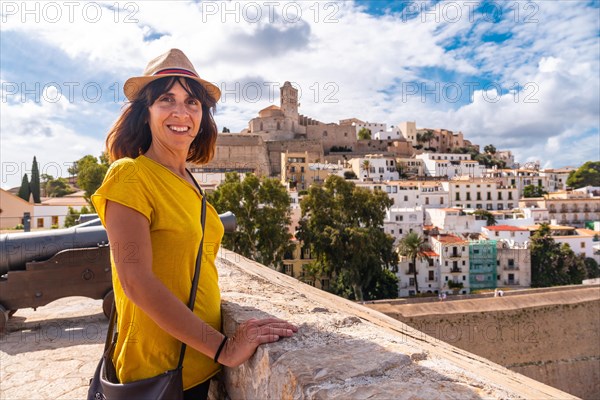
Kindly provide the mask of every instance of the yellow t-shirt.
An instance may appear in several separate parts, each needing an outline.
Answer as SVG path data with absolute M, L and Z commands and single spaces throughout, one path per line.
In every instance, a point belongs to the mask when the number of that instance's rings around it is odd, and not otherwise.
M 91 198 L 101 220 L 105 224 L 106 201 L 110 200 L 124 205 L 143 214 L 149 220 L 153 259 L 152 268 L 157 278 L 184 303 L 188 305 L 198 249 L 202 235 L 200 219 L 201 209 L 201 196 L 191 184 L 160 164 L 144 156 L 135 159 L 123 158 L 113 163 L 109 169 L 102 185 Z M 113 359 L 119 380 L 124 383 L 155 376 L 176 367 L 180 351 L 180 342 L 161 329 L 149 316 L 126 297 L 120 284 L 112 257 L 135 257 L 135 249 L 124 245 L 111 249 L 112 278 L 118 316 L 119 333 Z M 203 256 L 194 313 L 217 330 L 221 330 L 220 294 L 215 260 L 224 231 L 223 226 L 215 209 L 207 202 L 207 210 Z M 205 381 L 218 372 L 220 367 L 209 358 L 188 346 L 183 365 L 183 386 L 187 389 Z

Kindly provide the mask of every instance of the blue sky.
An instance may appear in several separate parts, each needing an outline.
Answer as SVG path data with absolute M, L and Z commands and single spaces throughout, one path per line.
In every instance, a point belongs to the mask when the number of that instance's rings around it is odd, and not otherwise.
M 410 119 L 423 128 L 443 128 L 463 133 L 467 139 L 484 146 L 491 143 L 498 148 L 512 150 L 519 162 L 539 160 L 544 167 L 576 166 L 588 160 L 600 160 L 600 6 L 598 1 L 481 2 L 480 1 L 343 1 L 264 2 L 164 1 L 142 2 L 34 2 L 2 1 L 0 12 L 0 80 L 2 84 L 0 110 L 0 151 L 3 188 L 19 185 L 22 174 L 29 172 L 35 154 L 43 172 L 66 176 L 68 164 L 87 154 L 99 155 L 103 148 L 105 134 L 123 106 L 122 84 L 128 77 L 140 74 L 149 60 L 171 47 L 182 48 L 192 60 L 203 77 L 216 83 L 225 91 L 215 117 L 218 125 L 239 133 L 261 108 L 280 102 L 278 86 L 289 80 L 301 90 L 301 113 L 327 123 L 351 117 L 394 125 Z

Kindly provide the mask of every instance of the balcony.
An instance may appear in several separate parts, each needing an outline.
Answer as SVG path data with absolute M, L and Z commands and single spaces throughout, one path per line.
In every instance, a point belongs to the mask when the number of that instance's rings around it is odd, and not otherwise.
M 410 269 L 406 269 L 405 272 L 406 275 L 414 275 L 415 272 L 414 269 L 408 268 Z M 418 270 L 417 273 L 418 275 Z
M 553 214 L 557 212 L 557 210 L 553 208 L 550 208 L 549 211 L 550 214 Z
M 508 266 L 508 265 L 503 267 L 503 270 L 510 271 L 518 271 L 519 269 L 519 267 L 517 266 Z
M 455 267 L 457 268 L 451 268 L 450 272 L 453 273 L 462 273 L 462 268 Z
M 427 277 L 425 281 L 428 282 L 438 282 L 438 278 L 437 277 L 431 278 Z
M 504 285 L 509 286 L 517 286 L 519 285 L 519 281 L 517 280 L 504 280 Z
M 456 258 L 460 258 L 462 257 L 462 253 L 458 252 L 454 253 L 452 253 L 447 256 L 450 259 Z

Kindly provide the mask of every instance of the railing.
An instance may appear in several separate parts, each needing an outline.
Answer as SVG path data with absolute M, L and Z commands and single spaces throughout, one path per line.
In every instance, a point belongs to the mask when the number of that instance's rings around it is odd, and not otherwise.
M 517 266 L 504 266 L 503 270 L 517 270 L 518 272 L 519 268 L 518 266 Z
M 505 280 L 504 283 L 504 285 L 519 285 L 519 281 L 517 280 Z
M 437 277 L 431 278 L 427 277 L 425 281 L 428 282 L 438 282 L 438 278 Z
M 407 269 L 405 273 L 407 275 L 413 275 L 415 273 L 414 269 Z M 418 270 L 417 273 L 418 275 Z
M 460 258 L 462 257 L 462 253 L 450 253 L 452 254 L 448 255 L 448 258 Z
M 460 273 L 462 272 L 462 268 L 453 268 L 449 271 L 452 273 Z

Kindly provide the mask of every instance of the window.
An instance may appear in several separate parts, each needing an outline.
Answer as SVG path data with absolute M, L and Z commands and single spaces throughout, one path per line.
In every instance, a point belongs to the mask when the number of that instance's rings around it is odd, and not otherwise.
M 466 195 L 466 200 L 469 201 L 471 200 L 471 194 L 469 191 Z
M 44 219 L 42 218 L 37 218 L 37 228 L 43 228 L 44 226 Z
M 481 201 L 481 193 L 479 192 L 478 191 L 476 196 L 478 201 Z
M 58 216 L 52 216 L 52 225 L 58 225 L 59 221 L 58 220 Z
M 585 242 L 581 242 L 580 244 L 580 248 L 585 248 Z
M 456 197 L 455 200 L 459 201 L 460 199 L 460 193 L 456 193 Z
M 440 197 L 440 204 L 444 204 L 444 198 L 442 197 Z
M 429 197 L 426 197 L 425 200 L 425 204 L 428 205 L 429 203 Z
M 288 264 L 285 264 L 285 273 L 289 275 L 293 276 L 293 274 L 292 265 Z
M 408 196 L 404 196 L 404 200 L 405 202 L 408 201 Z

